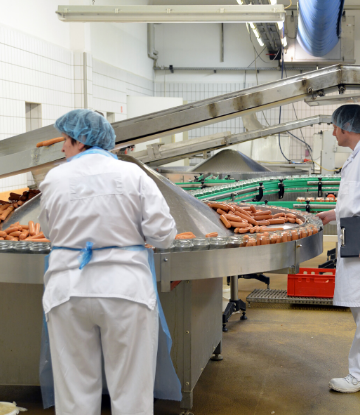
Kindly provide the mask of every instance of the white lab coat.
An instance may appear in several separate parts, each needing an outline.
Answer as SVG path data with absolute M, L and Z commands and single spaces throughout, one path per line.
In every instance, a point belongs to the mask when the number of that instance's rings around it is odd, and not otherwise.
M 360 307 L 360 258 L 340 258 L 340 218 L 356 216 L 360 216 L 360 141 L 352 153 L 343 166 L 341 174 L 341 180 L 336 208 L 336 214 L 338 241 L 338 255 L 335 282 L 335 290 L 333 302 L 334 305 L 348 307 Z
M 50 239 L 53 246 L 83 248 L 88 240 L 94 243 L 93 248 L 112 246 L 121 247 L 135 245 L 143 245 L 144 241 L 156 247 L 164 248 L 170 245 L 176 234 L 176 224 L 170 213 L 168 205 L 155 183 L 135 164 L 118 160 L 98 154 L 90 154 L 61 165 L 51 170 L 40 186 L 42 194 L 39 220 L 43 231 Z M 43 301 L 45 313 L 49 312 L 52 308 L 68 301 L 70 297 L 87 297 L 120 298 L 144 304 L 150 309 L 155 309 L 156 297 L 148 262 L 148 255 L 146 251 L 127 251 L 116 249 L 94 251 L 91 262 L 79 271 L 78 251 L 55 250 L 51 253 L 49 267 L 45 275 L 45 290 Z
M 153 414 L 153 396 L 158 338 L 158 311 L 156 305 L 156 295 L 148 260 L 147 250 L 135 251 L 112 248 L 93 252 L 92 260 L 80 271 L 78 258 L 79 251 L 63 250 L 53 250 L 50 256 L 49 267 L 45 274 L 44 310 L 47 315 L 54 374 L 56 414 L 63 415 L 74 413 L 81 415 L 96 415 L 100 414 L 101 390 L 101 351 L 104 352 L 105 369 L 114 415 L 129 413 Z M 40 221 L 43 231 L 50 239 L 53 246 L 84 249 L 87 241 L 94 242 L 93 248 L 144 245 L 144 240 L 155 247 L 168 248 L 176 234 L 176 227 L 166 202 L 156 185 L 138 166 L 98 154 L 88 154 L 51 170 L 40 187 L 42 191 Z

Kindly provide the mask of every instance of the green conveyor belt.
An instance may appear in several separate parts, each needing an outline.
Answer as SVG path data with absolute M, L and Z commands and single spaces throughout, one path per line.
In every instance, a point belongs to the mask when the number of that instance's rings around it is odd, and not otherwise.
M 270 197 L 273 199 L 278 195 L 282 186 L 287 200 L 280 199 L 267 201 L 266 205 L 293 208 L 295 204 L 297 209 L 306 209 L 307 203 L 296 202 L 297 197 L 307 197 L 307 193 L 317 194 L 319 189 L 318 183 L 321 178 L 323 198 L 328 193 L 338 193 L 340 181 L 340 176 L 315 176 L 287 177 L 283 179 L 270 177 L 242 181 L 230 180 L 220 180 L 212 176 L 206 178 L 200 183 L 198 182 L 176 183 L 200 200 L 212 200 L 222 202 L 233 201 L 238 202 L 245 201 L 260 205 L 264 205 L 266 199 Z M 334 203 L 313 201 L 315 202 L 310 202 L 310 208 L 312 212 L 321 211 L 334 208 Z M 263 188 L 263 198 L 257 203 L 252 200 L 259 195 L 259 187 L 261 184 Z M 186 185 L 190 186 L 196 184 L 204 188 L 185 187 Z

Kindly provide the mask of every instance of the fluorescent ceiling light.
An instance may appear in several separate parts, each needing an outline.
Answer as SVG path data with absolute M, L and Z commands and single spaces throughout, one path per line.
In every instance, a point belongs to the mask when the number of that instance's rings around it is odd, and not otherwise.
M 281 42 L 284 48 L 285 47 L 287 46 L 287 40 L 286 36 L 281 39 Z
M 277 22 L 278 29 L 281 30 L 282 30 L 283 26 L 283 22 L 281 21 L 279 22 Z
M 277 0 L 269 0 L 269 3 L 272 5 L 276 5 L 277 4 Z
M 212 22 L 223 22 L 244 23 L 248 22 L 263 23 L 274 23 L 285 20 L 285 13 L 283 5 L 224 5 L 223 7 L 218 5 L 177 5 L 161 6 L 157 5 L 125 6 L 121 5 L 117 6 L 70 6 L 58 6 L 57 14 L 59 19 L 65 22 L 124 22 L 133 23 L 137 22 L 150 23 L 189 23 Z
M 260 37 L 256 39 L 259 41 L 257 42 L 261 45 L 259 46 L 264 46 L 264 43 Z
M 241 5 L 245 4 L 244 3 L 243 0 L 237 0 L 237 3 Z

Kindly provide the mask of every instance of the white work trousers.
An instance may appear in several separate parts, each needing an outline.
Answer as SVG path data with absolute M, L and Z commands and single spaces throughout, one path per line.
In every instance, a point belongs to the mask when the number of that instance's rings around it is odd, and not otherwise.
M 360 307 L 351 307 L 351 311 L 357 327 L 349 355 L 349 373 L 353 376 L 360 381 Z
M 152 311 L 144 305 L 134 302 L 116 298 L 93 298 L 73 297 L 68 301 L 52 309 L 48 314 L 48 323 L 55 391 L 55 409 L 57 415 L 101 415 L 102 378 L 101 365 L 101 351 L 103 351 L 105 373 L 112 406 L 112 415 L 153 415 L 153 396 L 158 340 L 158 314 L 157 307 Z

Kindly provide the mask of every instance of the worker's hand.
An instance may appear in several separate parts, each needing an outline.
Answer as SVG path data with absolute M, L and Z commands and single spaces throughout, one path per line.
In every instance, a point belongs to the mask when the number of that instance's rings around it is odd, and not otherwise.
M 329 210 L 331 211 L 326 211 L 318 213 L 316 216 L 320 218 L 322 221 L 323 225 L 325 225 L 332 221 L 336 220 L 336 215 L 334 210 Z

